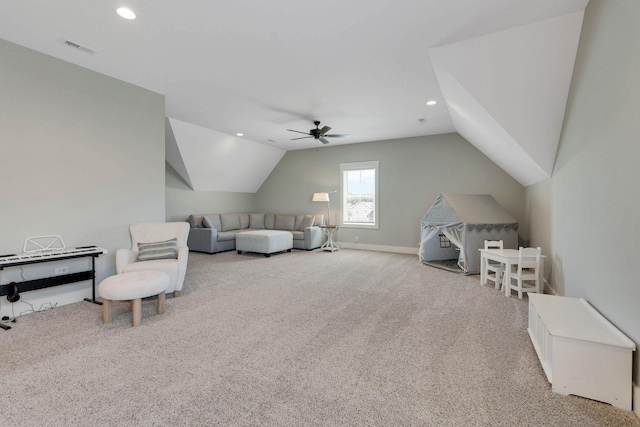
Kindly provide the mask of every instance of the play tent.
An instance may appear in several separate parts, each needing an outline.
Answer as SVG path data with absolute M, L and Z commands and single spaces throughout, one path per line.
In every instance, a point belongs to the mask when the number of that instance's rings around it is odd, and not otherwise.
M 421 221 L 421 240 L 419 252 L 420 261 L 426 264 L 452 269 L 446 267 L 448 259 L 455 269 L 466 274 L 475 274 L 480 272 L 480 254 L 479 249 L 484 248 L 484 240 L 502 240 L 505 248 L 518 248 L 518 222 L 490 195 L 472 195 L 442 193 L 436 200 Z

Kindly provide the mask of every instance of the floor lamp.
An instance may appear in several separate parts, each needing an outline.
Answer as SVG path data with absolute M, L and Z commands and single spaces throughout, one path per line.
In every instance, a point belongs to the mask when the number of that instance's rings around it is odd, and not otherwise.
M 321 192 L 317 193 L 313 193 L 312 201 L 317 202 L 327 202 L 328 211 L 328 215 L 326 223 L 326 225 L 331 225 L 329 224 L 330 210 L 330 203 L 329 194 L 325 192 Z

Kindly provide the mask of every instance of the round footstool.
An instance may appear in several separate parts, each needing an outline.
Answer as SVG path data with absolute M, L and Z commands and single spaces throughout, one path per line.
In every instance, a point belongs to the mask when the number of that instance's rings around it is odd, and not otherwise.
M 141 309 L 141 300 L 144 298 L 157 295 L 157 314 L 163 314 L 165 307 L 165 293 L 169 284 L 169 276 L 165 273 L 154 271 L 138 271 L 118 274 L 105 279 L 99 284 L 98 289 L 99 294 L 103 301 L 103 323 L 110 323 L 112 320 L 112 301 L 132 301 L 131 307 L 134 327 L 140 325 L 142 316 Z

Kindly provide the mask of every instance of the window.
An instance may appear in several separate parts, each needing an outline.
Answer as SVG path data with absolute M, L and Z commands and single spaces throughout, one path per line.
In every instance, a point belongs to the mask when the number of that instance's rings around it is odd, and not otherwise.
M 340 165 L 341 177 L 341 224 L 343 227 L 364 228 L 371 228 L 378 229 L 378 201 L 379 197 L 378 192 L 378 181 L 379 161 L 368 161 L 370 162 L 346 163 Z
M 443 248 L 449 248 L 451 247 L 451 243 L 449 239 L 443 234 L 439 234 L 440 242 L 440 247 Z

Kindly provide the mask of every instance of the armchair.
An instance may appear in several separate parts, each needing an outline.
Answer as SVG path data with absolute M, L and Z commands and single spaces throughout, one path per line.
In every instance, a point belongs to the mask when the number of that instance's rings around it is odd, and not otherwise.
M 135 271 L 143 271 L 147 270 L 164 272 L 168 275 L 170 280 L 166 293 L 172 293 L 176 298 L 182 289 L 186 272 L 189 250 L 187 246 L 187 240 L 190 228 L 187 222 L 150 223 L 138 223 L 130 225 L 130 231 L 132 242 L 132 249 L 117 249 L 116 254 L 116 270 L 118 274 Z M 139 243 L 151 243 L 175 239 L 177 240 L 177 259 L 154 259 L 142 261 L 138 261 Z

